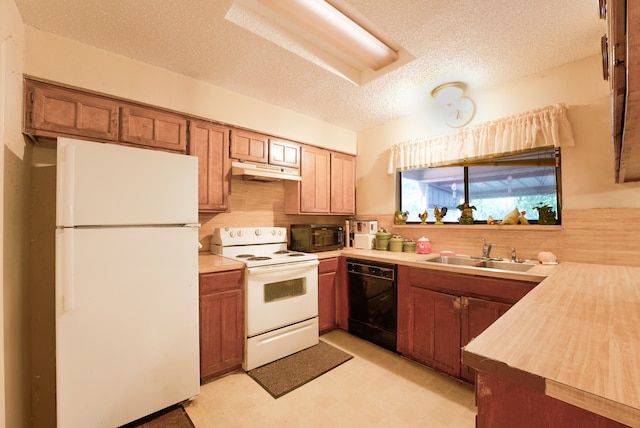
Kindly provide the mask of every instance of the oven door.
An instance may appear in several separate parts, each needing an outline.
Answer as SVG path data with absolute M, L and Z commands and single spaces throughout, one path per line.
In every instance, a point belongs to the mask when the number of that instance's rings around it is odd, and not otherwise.
M 318 316 L 318 260 L 298 262 L 247 268 L 246 291 L 246 306 L 247 336 L 251 337 L 269 331 Z

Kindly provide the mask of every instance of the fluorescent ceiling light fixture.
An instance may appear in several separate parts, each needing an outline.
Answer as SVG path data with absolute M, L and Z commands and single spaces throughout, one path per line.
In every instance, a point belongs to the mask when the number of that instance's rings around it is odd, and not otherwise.
M 398 53 L 326 1 L 322 0 L 258 0 L 262 4 L 289 20 L 305 28 L 310 32 L 335 48 L 342 51 L 373 70 L 377 70 L 399 59 Z
M 275 43 L 292 52 L 356 84 L 363 84 L 375 79 L 415 59 L 396 43 L 382 36 L 380 31 L 367 19 L 341 0 L 235 0 L 224 18 Z

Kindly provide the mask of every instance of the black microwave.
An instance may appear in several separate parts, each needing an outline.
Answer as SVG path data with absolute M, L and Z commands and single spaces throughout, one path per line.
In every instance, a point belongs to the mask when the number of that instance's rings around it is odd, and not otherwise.
M 290 232 L 289 249 L 302 252 L 318 252 L 336 250 L 342 249 L 344 244 L 344 227 L 340 225 L 330 224 L 325 224 L 321 225 L 315 224 L 299 224 L 290 226 Z

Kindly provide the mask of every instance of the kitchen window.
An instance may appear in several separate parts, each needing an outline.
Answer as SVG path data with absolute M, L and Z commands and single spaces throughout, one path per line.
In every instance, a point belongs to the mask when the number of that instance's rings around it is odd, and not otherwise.
M 474 223 L 485 224 L 490 216 L 497 222 L 516 208 L 520 211 L 525 211 L 525 218 L 531 223 L 538 224 L 538 211 L 536 207 L 549 206 L 556 215 L 557 224 L 560 224 L 561 193 L 560 188 L 560 148 L 547 148 L 533 150 L 470 162 L 462 162 L 455 165 L 439 167 L 407 170 L 398 172 L 398 180 L 400 200 L 400 210 L 410 212 L 407 223 L 420 223 L 419 215 L 427 209 L 429 222 L 435 221 L 434 206 L 447 208 L 447 215 L 441 220 L 446 223 L 457 223 L 461 212 L 456 208 L 466 201 L 475 208 L 473 212 Z

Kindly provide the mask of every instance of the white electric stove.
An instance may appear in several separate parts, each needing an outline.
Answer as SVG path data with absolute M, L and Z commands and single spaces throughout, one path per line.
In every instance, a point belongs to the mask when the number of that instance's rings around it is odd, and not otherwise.
M 211 239 L 210 252 L 245 263 L 245 329 L 246 333 L 244 370 L 250 370 L 312 346 L 318 344 L 318 255 L 287 250 L 287 229 L 283 227 L 227 228 L 215 229 Z

